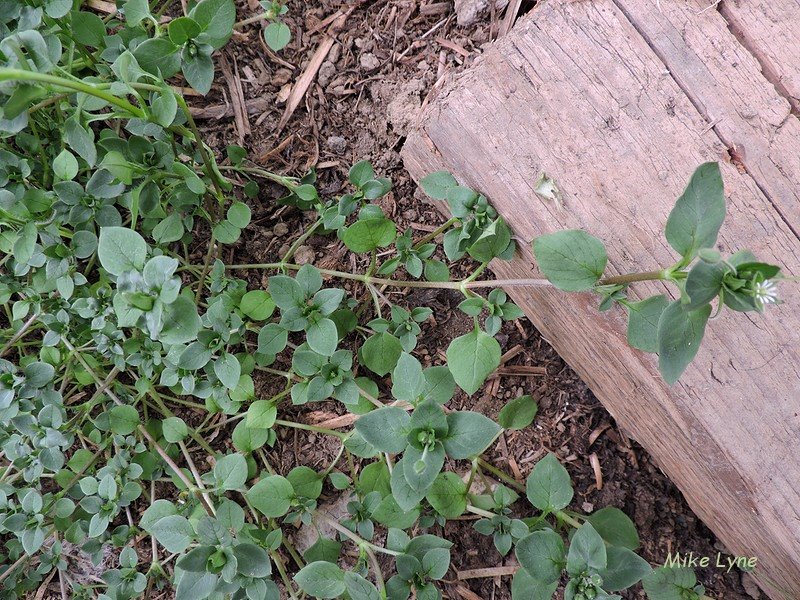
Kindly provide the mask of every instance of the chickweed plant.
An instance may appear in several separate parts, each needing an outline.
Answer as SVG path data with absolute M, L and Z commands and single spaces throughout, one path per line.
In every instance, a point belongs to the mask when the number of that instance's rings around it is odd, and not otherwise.
M 377 202 L 392 186 L 363 161 L 349 171 L 350 192 L 336 198 L 319 197 L 313 172 L 300 179 L 274 174 L 248 162 L 243 148 L 230 146 L 223 162 L 205 145 L 182 96 L 165 79 L 179 72 L 200 93 L 211 89 L 214 51 L 226 43 L 237 23 L 233 0 L 190 2 L 184 17 L 162 18 L 171 1 L 155 7 L 144 0 L 123 1 L 120 12 L 101 17 L 70 0 L 33 0 L 0 6 L 0 298 L 3 328 L 0 335 L 0 598 L 23 598 L 54 577 L 64 598 L 145 599 L 164 589 L 180 600 L 318 598 L 421 600 L 442 598 L 437 582 L 448 578 L 453 543 L 442 537 L 446 521 L 471 514 L 502 556 L 514 553 L 520 566 L 512 583 L 514 599 L 549 599 L 562 583 L 568 600 L 621 598 L 614 593 L 640 582 L 655 600 L 692 600 L 705 593 L 687 568 L 653 568 L 635 553 L 640 542 L 632 521 L 615 507 L 585 515 L 569 509 L 574 493 L 568 473 L 552 453 L 540 460 L 524 484 L 481 457 L 505 430 L 524 429 L 536 418 L 536 402 L 527 395 L 510 401 L 495 422 L 481 414 L 447 406 L 459 389 L 473 395 L 500 363 L 499 328 L 522 314 L 500 287 L 548 284 L 570 292 L 593 291 L 601 296 L 601 311 L 616 303 L 630 310 L 630 345 L 658 355 L 664 379 L 673 383 L 696 354 L 715 297 L 719 308 L 757 312 L 774 300 L 779 270 L 742 251 L 724 259 L 713 247 L 726 211 L 719 169 L 712 163 L 700 166 L 667 222 L 666 237 L 681 258 L 659 271 L 605 277 L 606 255 L 602 242 L 579 230 L 554 233 L 534 240 L 534 252 L 547 281 L 478 281 L 491 259 L 509 260 L 516 250 L 510 229 L 485 198 L 442 171 L 424 179 L 421 186 L 433 199 L 446 200 L 454 217 L 419 240 L 386 216 Z M 278 263 L 224 264 L 221 250 L 237 241 L 252 219 L 246 198 L 255 198 L 264 179 L 285 187 L 283 203 L 316 216 Z M 460 308 L 475 319 L 472 331 L 448 342 L 445 364 L 423 365 L 414 352 L 432 310 L 390 304 L 382 288 L 447 288 L 465 295 Z M 278 474 L 265 450 L 276 444 L 278 428 L 310 430 L 339 444 L 335 458 L 321 471 L 303 465 Z M 366 266 L 363 272 L 332 271 L 294 262 L 295 251 L 313 234 L 335 237 Z M 336 430 L 284 418 L 286 405 L 337 402 L 354 418 Z M 651 278 L 676 286 L 679 298 L 628 299 L 628 285 Z M 267 41 L 275 49 L 288 42 L 281 3 L 266 3 Z M 291 531 L 301 525 L 335 531 L 300 554 L 292 544 Z M 336 521 L 317 506 L 322 497 L 347 496 L 348 517 Z M 97 577 L 79 578 L 69 564 L 81 552 L 102 569 Z M 279 393 L 264 399 L 255 392 L 255 374 L 272 379 Z M 266 270 L 269 288 L 249 288 L 242 271 Z M 475 266 L 468 278 L 453 282 L 449 267 L 460 260 Z M 357 560 L 340 560 L 344 543 L 356 550 Z M 208 248 L 202 261 L 191 258 L 198 245 Z

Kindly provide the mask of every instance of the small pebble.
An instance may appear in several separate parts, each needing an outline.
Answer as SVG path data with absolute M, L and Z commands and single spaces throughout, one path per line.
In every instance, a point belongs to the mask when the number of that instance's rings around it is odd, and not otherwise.
M 319 83 L 323 88 L 327 87 L 332 80 L 336 73 L 336 68 L 334 64 L 330 61 L 325 61 L 321 66 L 318 74 L 317 79 Z
M 273 232 L 275 236 L 283 236 L 287 234 L 289 230 L 288 226 L 282 222 L 278 222 L 273 228 Z
M 295 262 L 299 265 L 310 264 L 314 263 L 315 255 L 315 251 L 309 246 L 305 245 L 301 245 L 296 251 L 294 257 Z
M 372 70 L 377 69 L 380 65 L 380 60 L 373 54 L 368 52 L 361 55 L 360 60 L 361 67 L 366 70 Z
M 327 146 L 332 152 L 336 154 L 340 154 L 344 153 L 347 147 L 347 142 L 343 137 L 339 136 L 332 136 L 327 139 Z

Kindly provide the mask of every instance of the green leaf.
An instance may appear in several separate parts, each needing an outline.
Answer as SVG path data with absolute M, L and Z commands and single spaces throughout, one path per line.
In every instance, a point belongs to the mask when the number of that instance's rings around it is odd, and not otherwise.
M 639 547 L 639 537 L 634 524 L 628 516 L 622 511 L 615 507 L 605 507 L 588 516 L 587 519 L 606 542 L 612 546 L 619 546 L 634 550 Z
M 228 209 L 226 214 L 228 221 L 229 221 L 238 228 L 243 229 L 250 224 L 252 214 L 249 206 L 245 203 L 236 201 Z
M 103 46 L 106 29 L 105 25 L 101 18 L 91 12 L 81 11 L 72 13 L 72 34 L 76 41 L 84 45 L 98 48 Z
M 418 492 L 407 481 L 405 475 L 405 464 L 406 460 L 404 457 L 396 463 L 391 475 L 391 489 L 392 495 L 400 508 L 406 511 L 410 511 L 419 505 L 419 502 L 424 498 L 426 491 Z
M 658 351 L 658 320 L 669 302 L 665 295 L 656 295 L 641 301 L 628 303 L 629 315 L 628 321 L 627 336 L 628 343 L 633 347 L 647 352 L 654 353 Z
M 185 572 L 181 577 L 176 589 L 175 596 L 175 600 L 196 600 L 202 598 L 208 598 L 214 590 L 217 584 L 218 576 L 209 572 Z
M 494 441 L 501 430 L 500 426 L 487 417 L 479 413 L 471 411 L 458 411 L 447 415 L 448 430 L 447 435 L 442 441 L 446 452 L 449 457 L 456 459 L 465 459 L 477 456 L 487 449 L 490 444 Z
M 269 323 L 260 330 L 258 336 L 258 343 L 257 352 L 269 355 L 276 355 L 286 348 L 288 340 L 288 331 L 279 325 L 273 323 Z
M 185 439 L 188 435 L 188 427 L 184 421 L 178 417 L 168 417 L 162 421 L 162 433 L 165 440 L 171 443 L 176 443 Z
M 468 253 L 476 260 L 480 262 L 487 262 L 499 256 L 504 252 L 511 242 L 512 232 L 500 216 L 485 228 L 479 237 L 468 249 Z
M 271 297 L 268 293 L 262 290 L 251 290 L 243 295 L 239 306 L 243 313 L 252 319 L 258 321 L 265 320 L 271 316 L 276 306 Z
M 138 428 L 141 419 L 137 410 L 133 406 L 127 405 L 118 405 L 112 407 L 109 411 L 109 425 L 113 433 L 121 435 L 128 435 Z
M 533 532 L 517 542 L 515 553 L 520 565 L 535 579 L 545 584 L 557 582 L 566 563 L 564 542 L 559 534 L 552 530 L 546 529 Z
M 178 46 L 183 46 L 189 40 L 196 38 L 201 33 L 201 27 L 194 19 L 187 17 L 179 17 L 169 22 L 168 28 L 168 36 L 173 43 Z
M 296 279 L 283 275 L 278 275 L 269 278 L 269 292 L 273 300 L 277 306 L 284 310 L 305 305 L 306 294 Z
M 240 454 L 234 453 L 225 456 L 218 459 L 213 469 L 213 473 L 216 484 L 216 487 L 226 490 L 235 490 L 242 489 L 247 481 L 248 469 L 245 457 Z
M 456 180 L 453 175 L 446 171 L 440 171 L 429 174 L 420 181 L 420 185 L 425 193 L 430 197 L 437 200 L 445 200 L 449 189 L 458 185 Z
M 245 422 L 240 422 L 233 431 L 232 438 L 232 443 L 237 450 L 244 453 L 249 453 L 263 446 L 269 440 L 271 431 L 266 429 L 254 428 L 249 428 Z
M 273 51 L 279 51 L 288 45 L 291 39 L 291 30 L 284 22 L 273 22 L 264 29 L 264 37 L 267 44 Z
M 403 456 L 403 475 L 406 481 L 413 491 L 423 495 L 429 490 L 444 464 L 445 458 L 445 452 L 443 447 L 440 443 L 436 443 L 433 448 L 425 452 L 411 445 L 407 446 Z
M 607 567 L 599 573 L 603 580 L 603 588 L 607 591 L 618 591 L 629 587 L 637 583 L 645 576 L 653 571 L 648 562 L 629 549 L 623 547 L 609 546 L 607 550 Z
M 210 56 L 201 52 L 197 52 L 194 56 L 190 56 L 184 51 L 181 62 L 181 69 L 186 79 L 187 83 L 199 93 L 205 95 L 210 91 L 214 77 L 214 65 Z
M 338 343 L 338 331 L 334 322 L 327 318 L 323 318 L 311 323 L 306 327 L 306 340 L 310 348 L 316 352 L 324 356 L 332 356 L 336 350 Z
M 126 25 L 129 27 L 135 27 L 139 25 L 142 20 L 153 18 L 149 10 L 149 4 L 148 0 L 127 0 L 124 4 L 124 12 Z
M 154 240 L 160 244 L 167 244 L 181 239 L 184 233 L 184 228 L 180 217 L 177 213 L 173 213 L 159 222 L 153 229 L 152 235 Z
M 304 592 L 317 598 L 328 599 L 337 598 L 346 592 L 347 587 L 344 581 L 345 573 L 335 564 L 325 561 L 317 561 L 306 565 L 293 578 Z
M 573 495 L 571 480 L 567 471 L 560 463 L 554 454 L 549 453 L 537 463 L 527 480 L 526 489 L 527 498 L 533 506 L 543 511 L 551 512 L 563 509 L 571 502 Z
M 540 236 L 533 241 L 533 249 L 537 263 L 547 279 L 556 287 L 565 291 L 585 291 L 590 289 L 601 279 L 607 263 L 607 255 L 603 243 L 598 239 L 581 230 L 566 230 Z
M 250 405 L 247 411 L 246 422 L 247 427 L 253 429 L 269 429 L 274 425 L 277 415 L 277 408 L 273 402 L 265 400 L 257 400 Z
M 165 37 L 148 39 L 141 43 L 133 52 L 133 54 L 141 69 L 153 75 L 159 75 L 164 79 L 168 78 L 177 73 L 181 66 L 180 54 L 178 47 Z
M 127 271 L 143 269 L 147 253 L 147 244 L 140 234 L 130 229 L 123 227 L 101 227 L 98 246 L 98 258 L 104 269 L 111 274 L 118 276 Z
M 524 569 L 519 569 L 513 576 L 511 588 L 512 596 L 513 600 L 552 600 L 554 594 L 558 586 L 558 581 L 546 584 L 534 578 Z
M 236 18 L 236 8 L 233 0 L 201 0 L 190 12 L 188 16 L 195 20 L 202 29 L 202 34 L 198 37 L 198 41 L 209 44 L 215 49 L 221 48 L 231 36 Z
M 195 339 L 201 327 L 201 323 L 196 307 L 192 301 L 184 296 L 180 296 L 164 310 L 163 326 L 158 339 L 165 344 L 179 344 L 186 343 Z
M 413 526 L 418 519 L 421 512 L 419 506 L 406 511 L 399 506 L 391 494 L 384 497 L 372 513 L 371 518 L 378 523 L 388 526 L 405 529 Z
M 225 353 L 214 362 L 214 373 L 225 387 L 229 389 L 233 389 L 237 386 L 241 372 L 241 366 L 237 358 L 232 353 Z
M 167 127 L 171 125 L 175 118 L 178 106 L 175 94 L 168 86 L 164 86 L 159 94 L 151 101 L 151 110 L 156 121 L 162 126 Z M 130 173 L 130 168 L 126 163 L 123 167 Z M 106 163 L 107 155 L 104 164 Z M 117 177 L 121 179 L 118 174 Z
M 524 395 L 508 402 L 501 410 L 498 416 L 498 422 L 503 429 L 514 430 L 518 430 L 523 429 L 532 423 L 538 411 L 538 406 L 535 400 L 529 395 Z
M 432 548 L 423 555 L 422 564 L 423 571 L 430 579 L 437 580 L 443 579 L 449 569 L 450 559 L 450 550 L 445 548 Z
M 486 379 L 500 364 L 501 350 L 499 343 L 491 336 L 476 327 L 471 332 L 455 339 L 450 343 L 446 352 L 448 366 L 457 384 L 466 392 L 471 395 L 479 389 Z
M 699 349 L 712 308 L 710 304 L 693 311 L 685 311 L 679 300 L 669 304 L 664 310 L 659 320 L 658 333 L 659 369 L 665 381 L 670 385 L 675 383 L 696 355 Z
M 364 253 L 387 246 L 392 243 L 397 236 L 396 226 L 393 221 L 389 220 L 382 214 L 378 216 L 360 219 L 344 230 L 342 240 L 351 251 L 358 253 Z
M 401 343 L 397 338 L 386 332 L 382 332 L 374 334 L 368 338 L 361 348 L 360 352 L 363 364 L 372 371 L 381 377 L 384 376 L 394 369 L 403 351 Z
M 400 357 L 392 373 L 392 394 L 396 399 L 414 403 L 423 392 L 425 384 L 425 380 L 422 367 L 419 361 L 410 354 L 403 352 Z
M 289 510 L 294 495 L 294 491 L 290 482 L 285 478 L 279 475 L 270 475 L 263 478 L 250 489 L 246 495 L 249 502 L 260 512 L 268 517 L 279 517 L 285 515 Z
M 74 179 L 78 172 L 79 166 L 77 160 L 72 153 L 65 149 L 64 148 L 53 161 L 53 172 L 60 180 L 70 180 Z
M 174 553 L 178 553 L 182 552 L 188 548 L 194 535 L 194 532 L 190 523 L 185 517 L 178 515 L 170 515 L 160 519 L 150 526 L 149 531 L 164 548 L 169 552 Z
M 433 508 L 440 514 L 448 519 L 453 519 L 461 515 L 465 512 L 467 505 L 467 488 L 465 482 L 454 473 L 449 471 L 438 474 L 427 494 L 426 498 Z
M 291 484 L 296 495 L 302 497 L 312 499 L 317 499 L 321 494 L 323 483 L 323 478 L 314 470 L 306 466 L 296 466 L 287 475 L 287 479 Z
M 97 157 L 97 151 L 94 142 L 94 135 L 91 129 L 84 128 L 76 118 L 66 119 L 64 126 L 64 134 L 65 140 L 72 150 L 87 162 L 90 167 L 95 165 Z
M 72 7 L 72 3 L 71 0 L 45 0 L 44 5 L 45 11 L 48 16 L 55 19 L 59 19 L 67 15 Z
M 454 394 L 456 385 L 451 372 L 446 366 L 434 366 L 424 370 L 425 385 L 423 392 L 423 400 L 428 401 L 432 401 L 438 404 L 444 404 L 450 400 Z
M 309 563 L 320 561 L 330 562 L 335 564 L 339 557 L 341 550 L 341 543 L 336 540 L 319 536 L 314 544 L 303 553 L 303 558 Z
M 237 564 L 237 572 L 247 577 L 262 578 L 268 577 L 272 571 L 270 560 L 266 550 L 251 543 L 240 543 L 233 547 L 233 555 L 235 556 Z
M 375 178 L 375 173 L 371 163 L 367 160 L 362 160 L 351 167 L 348 174 L 349 181 L 356 187 L 360 188 L 365 184 Z
M 694 570 L 688 567 L 660 567 L 643 578 L 643 586 L 649 600 L 683 600 L 695 597 L 690 594 L 697 582 Z
M 375 410 L 363 415 L 356 421 L 355 428 L 367 442 L 380 451 L 392 454 L 398 454 L 406 448 L 411 418 L 405 410 L 399 407 L 386 406 Z
M 680 255 L 686 258 L 694 257 L 699 249 L 713 247 L 726 214 L 724 188 L 719 166 L 716 162 L 709 162 L 700 166 L 693 174 L 683 194 L 677 201 L 669 216 L 665 231 L 668 242 Z
M 347 592 L 352 600 L 381 600 L 381 596 L 375 586 L 360 575 L 352 571 L 344 572 L 344 581 L 346 586 Z
M 607 555 L 606 546 L 603 540 L 590 523 L 583 523 L 576 531 L 571 540 L 567 557 L 567 571 L 573 578 L 587 572 L 594 574 L 606 568 L 607 562 Z
M 685 291 L 689 301 L 682 306 L 686 310 L 695 310 L 710 302 L 717 297 L 722 288 L 725 275 L 728 269 L 723 263 L 715 263 L 711 264 L 703 261 L 698 261 L 689 272 L 685 285 Z

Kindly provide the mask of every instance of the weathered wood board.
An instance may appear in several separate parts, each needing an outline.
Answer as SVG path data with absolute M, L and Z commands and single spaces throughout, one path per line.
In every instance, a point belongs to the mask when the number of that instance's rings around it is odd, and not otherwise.
M 656 269 L 676 260 L 662 234 L 667 215 L 695 168 L 708 159 L 722 162 L 729 214 L 718 244 L 725 253 L 748 247 L 762 258 L 782 264 L 789 275 L 800 275 L 800 122 L 791 110 L 800 94 L 796 0 L 724 2 L 722 13 L 705 0 L 654 3 L 641 0 L 548 1 L 540 4 L 466 72 L 446 84 L 426 108 L 402 153 L 414 178 L 446 167 L 467 185 L 485 192 L 513 228 L 521 249 L 513 262 L 492 264 L 498 278 L 536 277 L 529 242 L 539 234 L 565 228 L 583 228 L 606 241 L 611 273 Z M 625 342 L 625 316 L 620 312 L 597 314 L 595 297 L 538 288 L 508 290 L 559 353 L 576 369 L 620 424 L 653 455 L 683 492 L 693 509 L 736 555 L 757 557 L 756 579 L 772 598 L 800 599 L 800 294 L 794 285 L 784 284 L 780 291 L 786 303 L 762 315 L 725 314 L 711 322 L 701 352 L 676 386 L 667 386 L 658 375 L 656 357 L 630 349 Z M 533 185 L 542 172 L 553 178 L 564 195 L 561 204 L 536 196 Z M 642 296 L 665 290 L 657 284 L 643 284 L 632 290 Z M 677 538 L 673 549 L 689 552 Z M 766 29 L 750 32 L 751 21 Z

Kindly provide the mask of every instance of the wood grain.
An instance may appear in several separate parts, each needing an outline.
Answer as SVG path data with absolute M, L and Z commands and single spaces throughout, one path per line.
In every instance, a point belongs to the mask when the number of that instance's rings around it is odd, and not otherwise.
M 547 1 L 522 20 L 471 68 L 446 86 L 426 110 L 403 150 L 406 166 L 415 178 L 446 167 L 462 182 L 486 193 L 513 228 L 521 247 L 513 262 L 491 265 L 498 278 L 536 277 L 529 243 L 536 235 L 564 228 L 584 228 L 606 241 L 611 273 L 649 270 L 673 263 L 676 257 L 663 238 L 663 226 L 671 208 L 696 166 L 707 160 L 721 161 L 730 215 L 720 235 L 719 248 L 727 253 L 746 247 L 765 259 L 782 264 L 788 274 L 800 273 L 800 242 L 793 230 L 798 222 L 797 138 L 780 134 L 798 127 L 785 99 L 762 76 L 759 65 L 731 33 L 720 14 L 693 1 L 659 12 L 647 2 L 651 22 L 645 23 L 635 0 L 595 0 L 591 2 Z M 702 350 L 679 383 L 669 388 L 658 376 L 656 357 L 630 349 L 626 344 L 623 312 L 596 313 L 597 299 L 589 295 L 568 295 L 555 290 L 513 288 L 508 291 L 559 353 L 580 374 L 620 424 L 647 449 L 682 490 L 694 511 L 717 533 L 732 554 L 758 557 L 757 580 L 772 598 L 800 598 L 800 467 L 796 448 L 800 433 L 800 293 L 786 284 L 780 289 L 787 302 L 764 316 L 725 314 L 711 322 Z M 563 206 L 535 195 L 534 183 L 542 172 L 555 179 L 563 194 Z M 730 163 L 730 142 L 745 146 L 747 162 Z M 665 290 L 657 284 L 644 284 L 633 289 L 640 297 Z M 742 114 L 742 98 L 756 115 Z M 688 551 L 677 538 L 673 549 Z
M 720 12 L 728 23 L 730 29 L 759 62 L 765 77 L 775 86 L 778 93 L 789 101 L 795 112 L 800 112 L 800 2 L 778 2 L 763 0 L 729 0 L 720 4 Z

